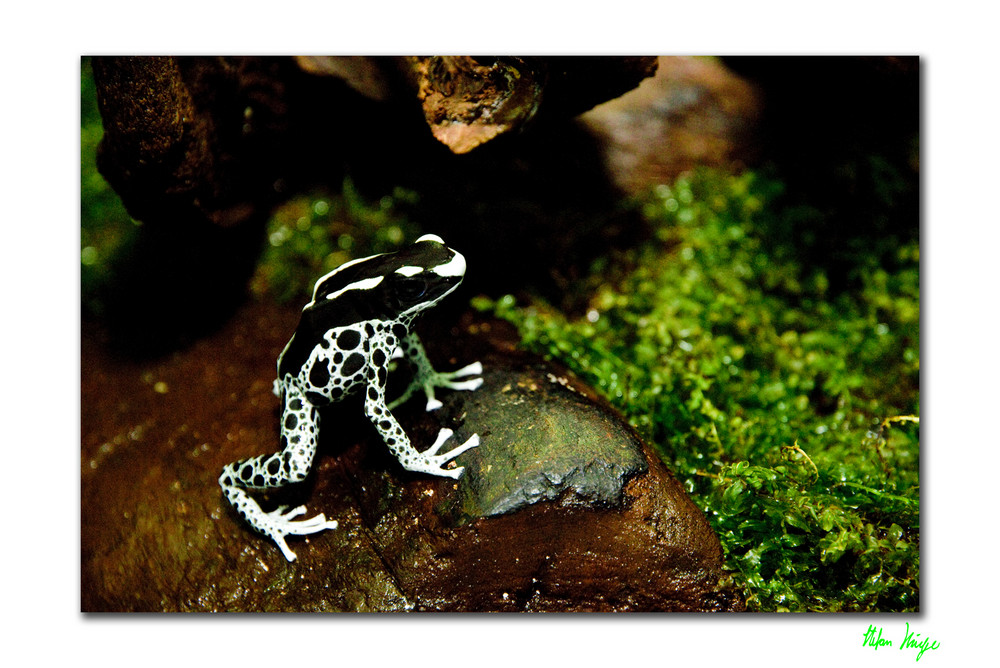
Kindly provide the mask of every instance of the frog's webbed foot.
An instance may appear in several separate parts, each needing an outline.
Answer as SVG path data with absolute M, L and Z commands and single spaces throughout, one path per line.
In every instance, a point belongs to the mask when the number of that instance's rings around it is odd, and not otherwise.
M 391 410 L 402 404 L 412 396 L 417 389 L 422 389 L 427 399 L 426 411 L 430 412 L 441 407 L 443 403 L 435 397 L 435 388 L 444 388 L 454 390 L 474 390 L 481 386 L 483 382 L 482 378 L 475 378 L 464 380 L 456 380 L 470 376 L 482 375 L 483 370 L 481 362 L 476 362 L 451 372 L 439 372 L 431 370 L 423 374 L 418 374 L 406 389 L 402 395 L 387 406 Z
M 293 521 L 291 519 L 307 512 L 305 506 L 299 506 L 286 512 L 287 506 L 283 505 L 264 515 L 261 528 L 278 546 L 288 561 L 294 561 L 297 557 L 289 548 L 285 541 L 285 536 L 292 535 L 306 535 L 329 529 L 336 529 L 339 523 L 335 520 L 329 522 L 322 513 L 305 520 Z
M 464 467 L 444 468 L 444 465 L 453 460 L 461 454 L 480 445 L 480 439 L 476 433 L 461 445 L 442 454 L 437 454 L 440 449 L 453 435 L 453 430 L 446 428 L 442 428 L 433 444 L 427 450 L 420 452 L 417 460 L 404 465 L 410 470 L 458 479 L 464 471 Z

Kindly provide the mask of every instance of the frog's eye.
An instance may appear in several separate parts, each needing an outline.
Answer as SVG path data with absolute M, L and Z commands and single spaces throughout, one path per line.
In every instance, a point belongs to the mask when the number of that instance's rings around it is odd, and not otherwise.
M 421 277 L 410 277 L 401 279 L 396 282 L 396 291 L 398 299 L 402 303 L 412 303 L 416 302 L 423 297 L 427 289 L 427 283 L 425 279 Z

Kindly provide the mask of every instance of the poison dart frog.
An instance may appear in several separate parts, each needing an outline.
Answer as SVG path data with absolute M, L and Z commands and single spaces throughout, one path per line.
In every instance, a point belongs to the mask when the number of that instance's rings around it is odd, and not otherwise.
M 285 536 L 310 534 L 337 527 L 337 521 L 328 521 L 322 513 L 309 519 L 292 521 L 307 511 L 303 505 L 288 511 L 286 505 L 265 513 L 247 491 L 273 489 L 304 480 L 311 468 L 318 443 L 319 408 L 358 392 L 364 392 L 364 412 L 402 466 L 409 470 L 458 479 L 464 468 L 444 468 L 445 464 L 479 444 L 479 435 L 473 435 L 460 446 L 438 454 L 453 432 L 443 427 L 431 447 L 421 452 L 415 449 L 391 411 L 421 389 L 427 398 L 426 410 L 431 411 L 443 405 L 435 397 L 435 387 L 472 391 L 482 384 L 482 369 L 479 361 L 452 372 L 435 372 L 412 326 L 414 319 L 456 289 L 463 279 L 467 265 L 463 255 L 447 247 L 439 236 L 425 235 L 404 250 L 352 260 L 317 280 L 311 301 L 303 309 L 298 327 L 278 358 L 274 392 L 282 402 L 280 452 L 233 462 L 223 469 L 219 482 L 228 501 L 252 527 L 273 540 L 289 562 L 297 557 L 286 544 Z M 415 369 L 414 377 L 401 396 L 387 405 L 384 389 L 392 357 L 405 357 Z

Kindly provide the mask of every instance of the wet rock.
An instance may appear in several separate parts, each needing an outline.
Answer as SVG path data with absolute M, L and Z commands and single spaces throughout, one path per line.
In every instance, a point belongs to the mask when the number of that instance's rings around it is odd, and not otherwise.
M 458 526 L 473 519 L 502 515 L 542 501 L 557 501 L 561 504 L 600 507 L 621 507 L 626 481 L 648 470 L 641 443 L 621 419 L 588 396 L 589 391 L 566 374 L 556 375 L 553 365 L 506 350 L 503 356 L 487 353 L 483 387 L 473 395 L 452 394 L 438 415 L 449 422 L 462 422 L 464 431 L 480 433 L 485 444 L 463 459 L 466 472 L 459 481 L 458 489 L 438 509 Z
M 288 563 L 275 546 L 246 527 L 224 503 L 215 478 L 230 460 L 276 450 L 278 405 L 270 391 L 274 360 L 296 322 L 296 310 L 251 304 L 220 332 L 169 358 L 142 363 L 111 358 L 93 332 L 85 329 L 82 350 L 81 606 L 86 611 L 164 610 L 318 611 L 739 610 L 740 597 L 722 585 L 721 549 L 707 522 L 663 465 L 588 389 L 558 369 L 512 350 L 509 333 L 495 323 L 470 323 L 426 336 L 431 355 L 442 368 L 477 357 L 485 363 L 484 386 L 473 393 L 443 393 L 444 407 L 429 415 L 416 400 L 396 412 L 416 444 L 429 444 L 441 426 L 454 428 L 456 444 L 475 430 L 483 445 L 458 457 L 468 474 L 458 481 L 408 473 L 399 467 L 355 405 L 348 401 L 323 414 L 320 455 L 308 481 L 270 495 L 264 504 L 301 503 L 340 522 L 339 529 L 289 541 L 299 560 Z

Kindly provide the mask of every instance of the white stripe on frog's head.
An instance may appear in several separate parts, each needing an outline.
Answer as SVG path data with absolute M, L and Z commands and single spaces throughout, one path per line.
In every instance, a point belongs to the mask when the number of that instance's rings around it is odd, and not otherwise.
M 407 277 L 410 277 L 423 272 L 424 268 L 416 266 L 404 266 L 396 269 L 395 273 L 400 274 Z
M 331 300 L 350 290 L 367 290 L 376 287 L 385 278 L 382 276 L 377 276 L 356 281 L 333 293 L 326 295 L 326 300 Z
M 435 267 L 429 268 L 433 273 L 442 277 L 464 277 L 467 266 L 464 256 L 453 249 L 447 247 L 441 237 L 433 234 L 426 234 L 417 239 L 415 243 L 426 242 L 433 242 L 444 246 L 452 254 L 452 258 L 446 263 Z M 403 267 L 396 272 L 408 276 L 418 273 L 418 268 Z M 406 273 L 406 271 L 412 271 L 412 273 Z
M 312 297 L 307 307 L 314 305 L 320 286 L 338 274 L 351 267 L 368 261 L 381 256 L 385 254 L 377 254 L 369 256 L 353 259 L 339 266 L 316 280 L 313 291 Z M 356 285 L 364 281 L 360 281 L 347 285 L 342 289 L 326 296 L 327 299 L 331 299 L 349 289 L 358 289 L 366 286 Z M 369 286 L 373 288 L 376 283 Z
M 456 251 L 452 251 L 454 255 L 450 261 L 444 264 L 432 268 L 432 271 L 439 276 L 446 277 L 463 277 L 466 270 L 466 262 L 464 256 Z

